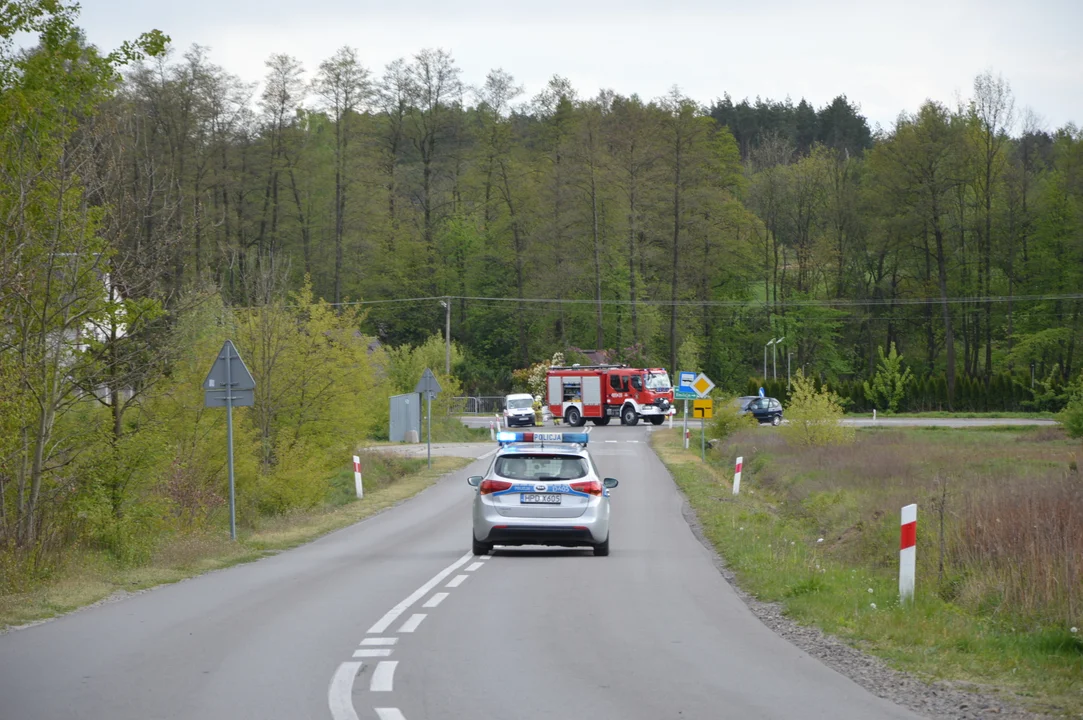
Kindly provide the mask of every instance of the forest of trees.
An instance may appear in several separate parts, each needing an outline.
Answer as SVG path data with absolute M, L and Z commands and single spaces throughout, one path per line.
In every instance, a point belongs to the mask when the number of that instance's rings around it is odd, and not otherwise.
M 794 364 L 830 380 L 868 375 L 880 348 L 894 342 L 920 376 L 945 372 L 949 395 L 959 374 L 986 380 L 1002 372 L 1059 383 L 1073 374 L 1083 274 L 1083 151 L 1078 128 L 1043 129 L 1033 112 L 1016 108 L 1008 82 L 988 72 L 975 79 L 972 98 L 958 108 L 931 101 L 901 114 L 895 127 L 874 136 L 856 104 L 841 96 L 819 110 L 807 103 L 719 100 L 707 109 L 678 90 L 652 101 L 605 92 L 584 98 L 560 76 L 530 98 L 507 72 L 495 69 L 477 86 L 467 85 L 449 52 L 428 49 L 378 70 L 365 67 L 355 50 L 344 47 L 309 72 L 288 54 L 272 56 L 260 88 L 246 85 L 212 62 L 209 49 L 197 47 L 134 67 L 96 121 L 112 125 L 105 146 L 116 176 L 99 202 L 132 219 L 126 239 L 165 255 L 154 284 L 168 304 L 194 285 L 216 288 L 231 305 L 258 305 L 310 278 L 316 295 L 334 303 L 429 298 L 368 305 L 363 329 L 392 347 L 443 331 L 442 296 L 453 297 L 452 336 L 466 351 L 457 372 L 472 395 L 506 389 L 513 369 L 570 347 L 608 350 L 613 359 L 675 366 L 682 345 L 711 375 L 736 388 L 758 370 L 764 342 L 783 335 Z
M 298 504 L 294 479 L 335 464 L 355 436 L 379 436 L 388 394 L 410 390 L 422 357 L 441 360 L 444 302 L 450 301 L 454 364 L 442 381 L 452 394 L 496 394 L 512 387 L 512 372 L 560 351 L 604 350 L 613 361 L 699 369 L 735 392 L 762 375 L 765 343 L 784 336 L 780 358 L 822 381 L 856 387 L 873 372 L 879 351 L 894 343 L 915 375 L 923 407 L 979 406 L 983 409 L 1059 409 L 1075 376 L 1083 280 L 1083 132 L 1074 126 L 1047 129 L 1033 111 L 1016 107 L 1008 82 L 989 71 L 974 79 L 971 99 L 953 107 L 934 100 L 903 110 L 893 128 L 873 133 L 855 101 L 841 96 L 819 109 L 806 102 L 719 99 L 707 107 L 674 88 L 664 97 L 585 96 L 557 75 L 533 97 L 500 68 L 471 86 L 448 51 L 427 48 L 380 69 L 367 67 L 358 51 L 345 46 L 311 69 L 284 53 L 267 58 L 264 82 L 251 86 L 216 64 L 208 48 L 166 51 L 167 38 L 155 31 L 109 54 L 94 48 L 78 28 L 76 11 L 59 3 L 27 0 L 6 5 L 0 52 L 0 318 L 0 538 L 37 542 L 51 509 L 101 522 L 99 537 L 122 536 L 141 477 L 167 483 L 157 496 L 185 508 L 221 479 L 218 416 L 202 412 L 197 382 L 222 338 L 233 336 L 260 383 L 256 407 L 241 419 L 253 471 L 286 506 Z M 23 52 L 10 42 L 19 31 L 38 35 L 39 45 Z M 306 377 L 310 367 L 330 368 L 322 385 Z

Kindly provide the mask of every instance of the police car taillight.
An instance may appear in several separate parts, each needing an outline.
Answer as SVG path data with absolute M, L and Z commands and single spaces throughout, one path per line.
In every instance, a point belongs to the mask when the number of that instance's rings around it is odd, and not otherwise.
M 499 492 L 507 490 L 512 487 L 513 483 L 501 480 L 483 479 L 479 486 L 479 491 L 481 495 L 490 494 L 494 492 Z
M 572 483 L 569 485 L 575 491 L 591 495 L 601 496 L 603 492 L 603 487 L 602 483 L 596 480 L 584 481 Z

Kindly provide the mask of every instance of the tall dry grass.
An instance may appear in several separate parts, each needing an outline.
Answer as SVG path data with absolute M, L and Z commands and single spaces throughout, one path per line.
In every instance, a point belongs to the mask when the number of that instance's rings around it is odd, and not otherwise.
M 803 448 L 790 446 L 759 431 L 738 434 L 721 446 L 721 454 L 744 454 L 753 476 L 749 488 L 761 484 L 785 498 L 777 511 L 804 517 L 827 541 L 826 549 L 846 561 L 889 569 L 898 565 L 899 508 L 910 503 L 918 503 L 919 583 L 935 589 L 945 599 L 987 615 L 1008 620 L 1058 624 L 1064 627 L 1083 624 L 1083 476 L 1073 463 L 1080 449 L 1057 428 L 1013 431 L 875 431 L 859 433 L 853 445 Z
M 1083 478 L 1077 473 L 1059 471 L 963 493 L 956 503 L 958 514 L 949 548 L 950 563 L 965 573 L 959 601 L 984 607 L 991 611 L 1068 624 L 1083 618 Z

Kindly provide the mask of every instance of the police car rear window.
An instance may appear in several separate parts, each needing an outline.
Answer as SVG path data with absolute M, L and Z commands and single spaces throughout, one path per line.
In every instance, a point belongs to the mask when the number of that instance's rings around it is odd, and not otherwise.
M 565 456 L 516 454 L 512 456 L 497 457 L 495 465 L 496 474 L 504 478 L 515 480 L 533 480 L 548 479 L 571 480 L 587 476 L 587 462 L 583 457 Z

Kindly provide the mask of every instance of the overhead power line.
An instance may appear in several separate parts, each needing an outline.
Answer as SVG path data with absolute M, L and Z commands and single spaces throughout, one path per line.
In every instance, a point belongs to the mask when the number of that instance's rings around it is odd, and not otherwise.
M 790 308 L 795 307 L 823 307 L 827 308 L 932 305 L 946 303 L 950 305 L 1019 302 L 1064 301 L 1083 300 L 1083 293 L 1064 293 L 1059 294 L 1002 296 L 968 296 L 943 299 L 938 297 L 909 298 L 790 300 L 775 303 L 749 300 L 635 300 L 602 299 L 600 304 L 604 306 L 630 306 L 634 305 L 668 307 Z M 567 305 L 598 305 L 598 300 L 586 298 L 525 298 L 442 295 L 436 296 L 349 301 L 327 304 L 333 306 L 363 306 L 379 304 L 433 302 L 446 300 L 497 303 Z

